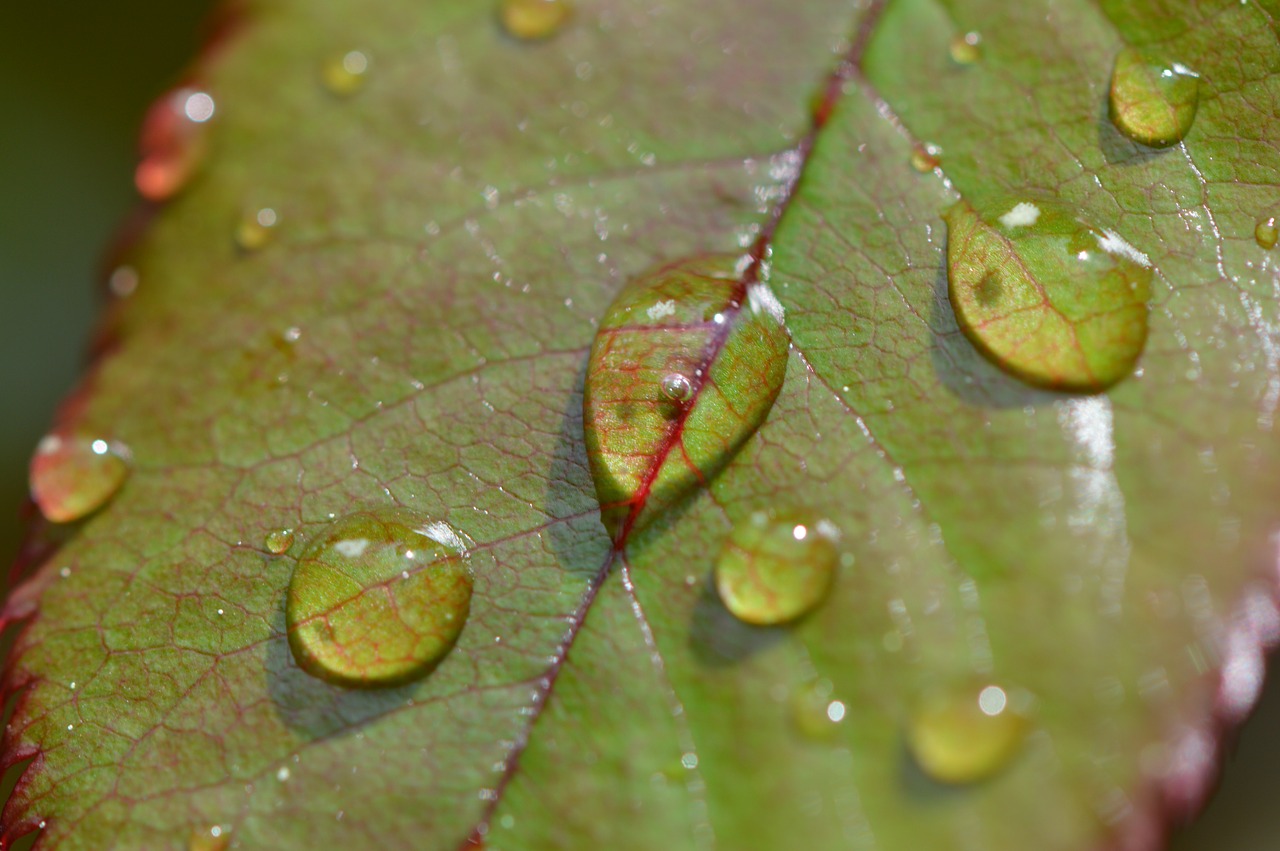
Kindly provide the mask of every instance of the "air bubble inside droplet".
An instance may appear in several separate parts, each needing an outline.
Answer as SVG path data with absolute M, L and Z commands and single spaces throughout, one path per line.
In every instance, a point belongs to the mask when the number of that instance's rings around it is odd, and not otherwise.
M 723 547 L 715 568 L 715 586 L 727 609 L 741 621 L 758 625 L 773 625 L 795 620 L 815 608 L 827 596 L 838 566 L 838 552 L 834 530 L 830 525 L 791 515 L 766 516 L 762 522 L 758 515 L 735 524 Z
M 129 452 L 123 445 L 100 438 L 53 434 L 42 439 L 30 463 L 29 480 L 31 495 L 46 518 L 53 522 L 64 523 L 80 519 L 99 509 L 120 489 L 129 474 Z
M 1027 719 L 1012 707 L 1008 693 L 1001 685 L 960 686 L 936 692 L 924 699 L 911 718 L 907 732 L 908 746 L 922 771 L 936 781 L 951 784 L 968 784 L 986 779 L 1005 769 L 1016 756 L 1027 731 Z

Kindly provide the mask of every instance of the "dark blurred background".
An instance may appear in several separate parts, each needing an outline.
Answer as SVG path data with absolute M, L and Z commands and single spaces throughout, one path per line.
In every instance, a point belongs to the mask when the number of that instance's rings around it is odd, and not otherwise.
M 137 201 L 131 183 L 137 127 L 149 102 L 170 83 L 197 48 L 200 24 L 212 3 L 207 0 L 117 0 L 108 4 L 85 0 L 0 0 L 0 390 L 4 399 L 0 427 L 0 563 L 9 564 L 17 550 L 21 529 L 19 515 L 26 496 L 26 464 L 55 407 L 79 375 L 89 334 L 99 307 L 98 263 L 109 237 Z M 1280 851 L 1280 705 L 1280 677 L 1273 676 L 1258 712 L 1235 747 L 1226 782 L 1203 819 L 1175 839 L 1175 851 Z

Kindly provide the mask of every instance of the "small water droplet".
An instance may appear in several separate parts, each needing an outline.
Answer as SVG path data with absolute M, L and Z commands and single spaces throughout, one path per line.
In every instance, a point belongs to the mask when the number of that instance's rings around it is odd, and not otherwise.
M 285 528 L 273 531 L 266 536 L 265 543 L 265 547 L 268 552 L 273 555 L 280 555 L 286 552 L 293 545 L 295 538 L 293 530 Z
M 131 295 L 136 291 L 139 281 L 138 273 L 134 267 L 127 265 L 122 265 L 114 270 L 109 277 L 108 286 L 111 293 L 118 298 L 125 298 Z
M 151 201 L 162 201 L 171 197 L 185 186 L 204 160 L 207 150 L 207 126 L 215 113 L 215 102 L 208 93 L 189 88 L 181 88 L 162 96 L 150 108 L 144 120 L 139 143 L 141 159 L 135 173 L 135 185 L 140 194 Z
M 342 97 L 353 95 L 364 86 L 369 72 L 370 62 L 368 55 L 361 50 L 351 50 L 341 55 L 332 57 L 323 64 L 321 71 L 322 82 L 327 90 L 334 95 Z
M 1130 47 L 1122 50 L 1115 60 L 1110 89 L 1110 111 L 1112 120 L 1117 129 L 1132 140 L 1151 147 L 1166 147 L 1181 141 L 1192 127 L 1199 104 L 1199 77 L 1194 71 L 1149 49 Z
M 1261 248 L 1269 250 L 1275 247 L 1280 239 L 1280 228 L 1277 224 L 1277 216 L 1271 215 L 1259 220 L 1254 231 L 1254 235 L 1256 242 Z
M 41 440 L 30 463 L 29 476 L 31 495 L 46 518 L 53 522 L 62 523 L 78 520 L 99 509 L 121 488 L 129 473 L 129 451 L 121 444 L 101 439 L 51 434 Z
M 927 173 L 937 168 L 940 164 L 941 149 L 930 143 L 914 148 L 911 155 L 911 166 L 920 173 Z
M 273 208 L 262 208 L 244 217 L 239 223 L 236 229 L 235 238 L 236 243 L 242 251 L 249 252 L 256 251 L 266 246 L 272 239 L 279 217 Z
M 664 397 L 673 402 L 683 403 L 689 400 L 693 394 L 693 387 L 689 378 L 680 373 L 673 373 L 664 377 L 661 384 L 661 391 Z
M 1005 768 L 1016 755 L 1027 732 L 1027 719 L 1012 706 L 1006 689 L 996 684 L 970 685 L 935 692 L 924 699 L 911 718 L 907 733 L 908 745 L 919 767 L 935 781 L 951 784 L 968 784 L 988 778 Z
M 792 514 L 773 516 L 759 512 L 734 526 L 723 547 L 715 568 L 715 584 L 721 599 L 732 614 L 744 622 L 759 625 L 773 625 L 795 620 L 815 608 L 828 593 L 838 566 L 838 553 L 834 528 L 827 523 Z
M 539 40 L 551 37 L 561 30 L 572 14 L 572 4 L 567 0 L 501 0 L 500 14 L 502 25 L 509 34 L 518 39 L 525 40 Z
M 982 57 L 982 42 L 980 33 L 973 31 L 955 35 L 949 43 L 949 52 L 953 61 L 961 65 L 972 65 L 980 61 Z
M 1131 373 L 1146 343 L 1152 269 L 1148 258 L 1114 232 L 1090 224 L 1072 208 L 1048 199 L 998 198 L 978 211 L 964 199 L 943 213 L 948 227 L 948 276 L 950 301 L 959 325 L 971 342 L 994 363 L 1025 382 L 1046 388 L 1074 392 L 1100 392 Z
M 378 687 L 402 684 L 426 675 L 449 653 L 468 619 L 473 584 L 464 536 L 444 523 L 426 521 L 403 509 L 380 509 L 349 514 L 329 524 L 302 552 L 289 586 L 286 615 L 290 648 L 299 666 L 314 676 L 346 687 Z
M 802 684 L 791 696 L 790 704 L 792 721 L 795 727 L 804 737 L 817 741 L 830 740 L 836 735 L 847 713 L 845 702 L 834 699 L 832 684 L 826 680 L 818 679 Z
M 191 832 L 188 843 L 188 851 L 224 851 L 230 847 L 232 836 L 231 829 L 218 825 L 206 827 L 196 828 Z

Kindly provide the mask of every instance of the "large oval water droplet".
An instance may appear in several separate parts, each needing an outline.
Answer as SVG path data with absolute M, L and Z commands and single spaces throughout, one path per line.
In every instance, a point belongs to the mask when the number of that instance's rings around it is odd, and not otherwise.
M 302 552 L 289 586 L 286 611 L 289 645 L 300 668 L 319 678 L 346 687 L 378 687 L 402 684 L 428 674 L 450 651 L 468 619 L 473 582 L 462 534 L 442 522 L 428 522 L 401 508 L 352 513 L 329 524 Z
M 797 515 L 770 516 L 764 512 L 757 512 L 734 526 L 723 547 L 715 568 L 715 584 L 720 597 L 730 612 L 741 621 L 757 625 L 773 625 L 795 620 L 815 608 L 828 593 L 838 564 L 835 528 L 825 521 L 815 522 Z
M 668 507 L 717 473 L 763 421 L 782 387 L 789 340 L 782 322 L 782 309 L 765 284 L 742 282 L 737 257 L 720 255 L 687 259 L 657 269 L 627 283 L 604 316 L 591 350 L 584 399 L 584 434 L 605 525 L 615 535 Z
M 550 37 L 558 32 L 567 22 L 572 12 L 572 6 L 569 0 L 501 0 L 500 15 L 503 26 L 510 35 L 521 40 L 538 40 Z
M 182 88 L 164 95 L 153 104 L 145 117 L 139 143 L 141 160 L 135 172 L 135 185 L 140 194 L 152 201 L 166 200 L 182 189 L 201 165 L 207 153 L 207 126 L 215 112 L 215 102 L 208 93 L 189 88 Z
M 963 199 L 946 211 L 949 294 L 959 325 L 975 346 L 997 365 L 1028 383 L 1051 389 L 1078 392 L 1099 392 L 1130 374 L 1145 345 L 1148 329 L 1148 309 L 1152 272 L 1148 258 L 1113 232 L 1091 225 L 1066 205 L 1044 200 L 1000 199 L 978 211 Z
M 1199 101 L 1199 79 L 1196 72 L 1149 49 L 1130 47 L 1121 51 L 1116 58 L 1110 87 L 1110 109 L 1112 121 L 1121 132 L 1133 140 L 1150 147 L 1166 147 L 1181 141 L 1189 131 L 1194 121 Z
M 965 686 L 936 692 L 923 701 L 911 719 L 907 733 L 908 745 L 919 767 L 933 780 L 950 784 L 966 784 L 986 779 L 1004 769 L 1016 755 L 1027 732 L 1027 719 L 1011 705 L 1008 692 L 1000 686 L 988 684 L 984 686 Z
M 52 522 L 63 523 L 77 520 L 99 509 L 119 490 L 129 473 L 129 452 L 122 444 L 101 439 L 52 434 L 42 438 L 30 463 L 29 476 L 30 492 L 44 516 Z

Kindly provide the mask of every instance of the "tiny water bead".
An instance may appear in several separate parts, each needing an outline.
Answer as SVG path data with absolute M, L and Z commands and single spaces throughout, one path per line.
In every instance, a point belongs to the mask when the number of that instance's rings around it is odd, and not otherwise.
M 1027 718 L 1011 704 L 1009 692 L 1001 686 L 993 684 L 975 685 L 970 684 L 936 692 L 925 698 L 912 716 L 907 732 L 908 747 L 921 770 L 935 781 L 950 784 L 968 784 L 986 779 L 1005 769 L 1017 754 L 1027 733 Z
M 214 825 L 193 829 L 188 840 L 188 851 L 224 851 L 230 847 L 232 839 L 232 832 L 229 828 L 219 825 Z
M 1194 71 L 1151 50 L 1129 47 L 1121 51 L 1115 60 L 1110 89 L 1110 115 L 1117 129 L 1132 140 L 1151 147 L 1164 148 L 1181 141 L 1192 127 L 1199 104 L 1199 77 Z
M 775 625 L 795 620 L 817 607 L 829 591 L 838 565 L 837 532 L 829 522 L 790 514 L 771 516 L 765 512 L 756 512 L 744 521 L 735 524 L 724 545 L 715 567 L 715 586 L 727 609 L 740 620 L 755 625 Z
M 1022 380 L 1042 388 L 1071 392 L 1100 392 L 1131 373 L 1146 344 L 1152 273 L 1150 260 L 1116 233 L 1090 224 L 1075 210 L 1059 202 L 1037 198 L 999 198 L 977 210 L 964 199 L 942 214 L 948 228 L 947 262 L 950 301 L 960 327 L 972 343 L 993 363 Z
M 235 238 L 236 244 L 242 251 L 251 252 L 262 249 L 272 240 L 275 228 L 278 222 L 278 216 L 275 210 L 271 208 L 263 208 L 245 216 L 236 227 Z
M 941 148 L 929 143 L 913 148 L 911 156 L 911 165 L 917 172 L 926 173 L 936 169 L 940 164 Z
M 121 444 L 100 438 L 51 434 L 41 440 L 30 463 L 29 482 L 31 495 L 45 517 L 56 524 L 79 520 L 97 510 L 113 497 L 127 479 L 129 472 L 129 451 Z
M 321 78 L 326 89 L 332 94 L 343 97 L 355 94 L 365 84 L 370 65 L 368 55 L 358 50 L 352 50 L 340 55 L 332 57 L 324 63 L 321 69 Z
M 972 31 L 955 35 L 950 42 L 949 47 L 950 56 L 955 63 L 962 65 L 971 65 L 980 61 L 982 57 L 981 35 L 977 32 Z
M 616 536 L 628 523 L 641 524 L 712 478 L 761 424 L 781 389 L 786 369 L 789 339 L 783 324 L 782 308 L 766 285 L 741 280 L 739 256 L 709 255 L 683 259 L 646 272 L 624 286 L 601 320 L 588 362 L 584 400 L 584 436 L 605 526 Z
M 298 666 L 314 676 L 337 685 L 363 688 L 399 685 L 426 675 L 449 653 L 468 619 L 473 582 L 465 537 L 445 523 L 426 521 L 405 509 L 360 511 L 332 521 L 302 552 L 288 589 L 286 616 L 289 645 Z
M 135 186 L 142 196 L 153 201 L 167 200 L 183 188 L 201 165 L 207 153 L 207 126 L 216 112 L 215 102 L 208 93 L 188 88 L 181 88 L 163 96 L 152 105 L 144 119 L 139 145 L 141 159 L 135 173 Z
M 549 38 L 561 30 L 572 14 L 572 5 L 570 0 L 500 0 L 500 16 L 503 27 L 513 37 L 523 40 L 539 40 Z
M 281 555 L 288 551 L 293 544 L 295 539 L 295 535 L 293 529 L 282 529 L 273 531 L 266 536 L 265 541 L 265 547 L 268 552 L 273 555 Z
M 797 731 L 805 738 L 817 741 L 830 740 L 836 736 L 847 714 L 847 705 L 842 701 L 834 698 L 832 684 L 829 680 L 817 679 L 803 684 L 792 693 L 790 704 L 792 721 Z
M 1277 223 L 1277 217 L 1273 215 L 1259 220 L 1254 231 L 1255 242 L 1263 249 L 1269 250 L 1275 247 L 1280 239 L 1280 228 Z

